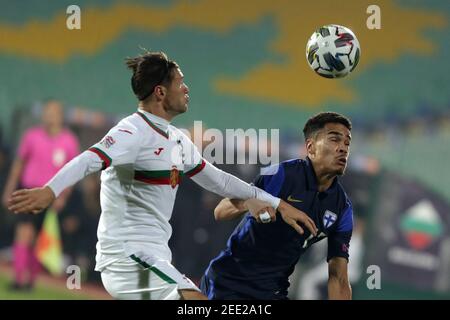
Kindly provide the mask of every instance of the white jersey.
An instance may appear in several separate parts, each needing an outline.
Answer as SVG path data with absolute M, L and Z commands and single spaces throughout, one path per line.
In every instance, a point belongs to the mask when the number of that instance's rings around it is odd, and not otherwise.
M 171 217 L 177 190 L 183 176 L 191 177 L 202 170 L 206 165 L 188 138 L 179 130 L 164 120 L 144 111 L 140 111 L 124 119 L 109 131 L 102 141 L 88 149 L 95 153 L 103 160 L 104 168 L 101 177 L 101 202 L 102 212 L 98 226 L 97 269 L 101 270 L 104 266 L 125 255 L 129 256 L 139 251 L 146 251 L 171 262 L 171 253 L 168 244 L 172 231 L 169 221 Z
M 101 271 L 107 266 L 131 256 L 146 257 L 146 261 L 151 265 L 153 260 L 161 260 L 171 261 L 171 253 L 168 244 L 172 231 L 169 221 L 171 217 L 177 190 L 182 178 L 189 177 L 205 189 L 225 197 L 243 199 L 256 198 L 267 202 L 274 208 L 278 207 L 280 199 L 225 172 L 215 167 L 203 159 L 189 138 L 167 121 L 143 110 L 125 118 L 109 131 L 103 139 L 64 166 L 47 184 L 57 196 L 66 188 L 74 184 L 90 173 L 103 169 L 101 177 L 101 194 L 100 198 L 102 211 L 97 231 L 98 241 L 97 245 L 96 270 Z M 135 263 L 129 258 L 130 264 Z

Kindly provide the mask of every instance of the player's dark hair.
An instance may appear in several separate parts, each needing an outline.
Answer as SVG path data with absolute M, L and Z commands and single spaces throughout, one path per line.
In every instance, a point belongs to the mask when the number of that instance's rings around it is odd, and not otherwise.
M 337 113 L 331 112 L 323 112 L 314 116 L 307 121 L 304 127 L 303 132 L 305 139 L 306 140 L 312 137 L 316 133 L 320 130 L 324 128 L 327 123 L 339 123 L 345 126 L 349 130 L 351 131 L 352 125 L 349 119 L 342 115 Z
M 126 66 L 134 72 L 131 78 L 131 86 L 134 93 L 139 100 L 142 101 L 149 97 L 153 92 L 156 86 L 163 84 L 164 85 L 170 84 L 173 79 L 174 75 L 172 71 L 178 67 L 178 65 L 175 61 L 169 60 L 166 54 L 162 52 L 154 52 L 146 51 L 145 53 L 136 57 L 126 59 Z

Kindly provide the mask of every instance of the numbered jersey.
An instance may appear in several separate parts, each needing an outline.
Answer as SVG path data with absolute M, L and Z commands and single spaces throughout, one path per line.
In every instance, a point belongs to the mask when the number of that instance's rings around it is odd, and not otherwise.
M 205 163 L 187 136 L 164 120 L 149 113 L 140 110 L 134 114 L 124 119 L 111 129 L 102 140 L 89 149 L 103 159 L 103 171 L 101 177 L 101 189 L 100 198 L 102 211 L 98 227 L 97 260 L 96 270 L 100 271 L 106 266 L 126 256 L 130 256 L 139 252 L 147 252 L 171 262 L 171 252 L 167 244 L 173 230 L 169 224 L 178 187 L 184 176 L 191 177 L 202 170 Z

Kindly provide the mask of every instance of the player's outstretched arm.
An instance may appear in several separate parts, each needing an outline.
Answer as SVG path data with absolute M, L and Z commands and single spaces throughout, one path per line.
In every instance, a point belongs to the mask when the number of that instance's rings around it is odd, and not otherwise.
M 271 207 L 269 203 L 255 199 L 242 200 L 225 198 L 218 205 L 215 209 L 214 214 L 216 220 L 229 220 L 238 217 L 245 212 L 250 211 L 252 215 L 258 222 L 262 222 L 260 218 L 260 214 L 266 211 L 271 215 L 271 222 L 276 221 L 276 211 Z M 313 235 L 317 235 L 318 230 L 313 221 L 307 214 L 293 207 L 281 199 L 278 209 L 284 221 L 295 229 L 298 233 L 303 234 L 304 230 L 302 226 L 307 228 Z
M 38 213 L 49 206 L 65 189 L 73 185 L 86 176 L 101 169 L 103 164 L 100 158 L 95 153 L 88 151 L 86 151 L 81 154 L 70 161 L 42 188 L 26 189 L 18 190 L 14 192 L 8 202 L 8 208 L 15 213 Z
M 257 222 L 261 222 L 260 218 L 260 214 L 267 211 L 271 217 L 271 221 L 276 221 L 276 212 L 269 203 L 256 199 L 250 199 L 246 200 L 234 199 L 225 198 L 217 205 L 214 211 L 214 215 L 216 220 L 230 220 L 241 216 L 241 215 L 249 210 L 252 215 L 257 221 Z
M 204 165 L 202 170 L 191 176 L 191 179 L 203 188 L 224 197 L 232 199 L 238 199 L 245 200 L 255 198 L 259 200 L 269 202 L 272 208 L 276 209 L 279 205 L 280 199 L 258 188 L 247 183 L 236 177 L 217 168 L 205 160 L 203 158 L 202 162 Z
M 280 212 L 284 221 L 293 227 L 299 233 L 303 235 L 304 231 L 300 224 L 307 228 L 312 234 L 317 235 L 317 229 L 313 221 L 303 212 L 293 207 L 279 198 L 274 196 L 259 188 L 252 186 L 236 177 L 217 168 L 202 158 L 203 169 L 201 169 L 191 176 L 192 180 L 205 189 L 227 198 L 247 200 L 255 198 L 259 200 L 269 202 L 272 208 Z M 274 212 L 268 212 L 271 217 L 274 217 Z
M 348 272 L 347 268 L 348 262 L 346 258 L 340 257 L 335 257 L 329 260 L 329 270 L 328 291 L 328 295 L 330 300 L 352 300 L 352 292 L 350 284 L 348 278 Z
M 244 206 L 244 200 L 224 198 L 219 203 L 214 210 L 214 216 L 216 221 L 223 220 L 231 220 L 240 216 L 245 212 L 246 212 L 246 208 Z

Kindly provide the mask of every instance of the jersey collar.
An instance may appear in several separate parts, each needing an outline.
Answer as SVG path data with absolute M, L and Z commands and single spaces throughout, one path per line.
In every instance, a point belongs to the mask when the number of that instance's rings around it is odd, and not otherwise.
M 138 109 L 137 112 L 144 116 L 147 123 L 157 131 L 163 135 L 164 136 L 168 137 L 168 127 L 170 124 L 170 122 L 149 112 L 145 111 L 141 109 Z
M 311 160 L 307 156 L 305 162 L 306 163 L 305 168 L 305 172 L 307 185 L 308 189 L 316 191 L 318 191 L 317 178 Z M 326 190 L 325 189 L 324 193 L 329 194 L 336 192 L 337 188 L 337 183 L 338 181 L 337 176 L 333 181 L 331 186 Z

